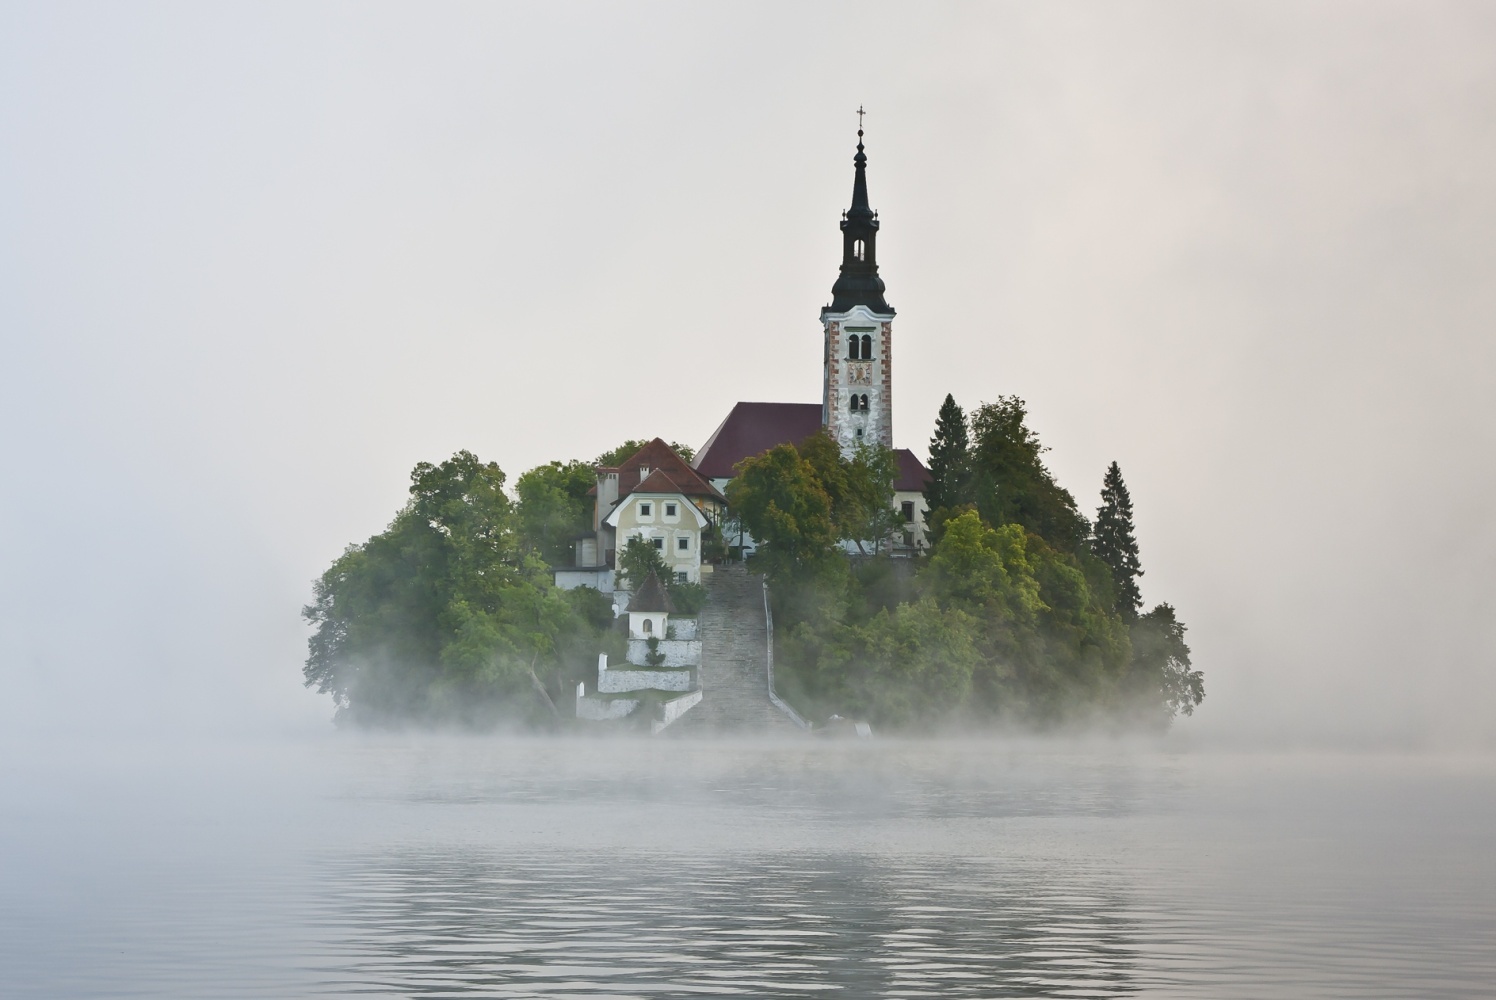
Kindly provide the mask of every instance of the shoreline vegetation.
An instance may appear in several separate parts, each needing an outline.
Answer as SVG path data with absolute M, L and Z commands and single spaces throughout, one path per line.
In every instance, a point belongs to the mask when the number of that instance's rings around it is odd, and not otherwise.
M 967 414 L 947 395 L 930 444 L 927 553 L 896 559 L 885 542 L 901 525 L 892 503 L 895 462 L 886 448 L 862 448 L 846 456 L 822 433 L 741 462 L 727 493 L 732 524 L 703 543 L 708 559 L 730 558 L 724 540 L 741 527 L 761 543 L 748 565 L 768 579 L 776 626 L 776 679 L 781 695 L 816 724 L 834 715 L 867 719 L 881 732 L 1032 731 L 1092 722 L 1114 729 L 1160 730 L 1203 700 L 1203 675 L 1192 668 L 1184 626 L 1169 603 L 1143 612 L 1131 500 L 1116 462 L 1106 470 L 1096 520 L 1088 520 L 1043 464 L 1039 439 L 1027 426 L 1023 400 L 1004 396 Z M 502 469 L 464 450 L 438 465 L 419 463 L 411 474 L 410 498 L 384 531 L 347 549 L 318 580 L 303 615 L 313 627 L 304 681 L 333 698 L 340 725 L 568 728 L 567 692 L 590 673 L 599 652 L 621 661 L 626 643 L 607 596 L 589 588 L 556 588 L 550 566 L 571 562 L 571 541 L 591 527 L 593 470 L 642 445 L 631 440 L 593 461 L 548 462 L 519 476 L 510 495 Z M 619 551 L 618 573 L 627 580 L 648 578 L 660 556 L 642 542 Z M 700 584 L 671 584 L 671 599 L 681 609 L 698 610 L 707 597 Z

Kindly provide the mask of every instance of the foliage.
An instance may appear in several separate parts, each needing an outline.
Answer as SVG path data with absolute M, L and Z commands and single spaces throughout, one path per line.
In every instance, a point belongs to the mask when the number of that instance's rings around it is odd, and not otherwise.
M 386 531 L 346 550 L 314 585 L 314 600 L 302 613 L 315 628 L 304 673 L 307 684 L 333 696 L 341 718 L 357 722 L 456 721 L 478 724 L 543 717 L 550 710 L 534 696 L 540 672 L 554 678 L 599 642 L 594 596 L 572 596 L 553 587 L 544 562 L 520 540 L 519 515 L 503 489 L 505 478 L 499 467 L 463 450 L 439 465 L 421 463 L 412 471 L 410 498 Z
M 759 563 L 771 580 L 788 580 L 807 575 L 831 558 L 837 533 L 832 517 L 832 501 L 812 466 L 792 445 L 784 444 L 742 462 L 727 491 L 728 504 L 749 533 L 760 542 Z
M 935 430 L 930 441 L 928 470 L 930 475 L 930 481 L 925 493 L 926 508 L 929 512 L 927 519 L 933 524 L 945 512 L 972 502 L 970 487 L 971 461 L 969 437 L 965 413 L 949 393 L 938 412 Z
M 1132 625 L 1132 658 L 1128 672 L 1129 692 L 1133 705 L 1153 715 L 1158 723 L 1164 724 L 1178 714 L 1191 715 L 1204 698 L 1203 673 L 1191 670 L 1190 650 L 1184 639 L 1185 625 L 1177 620 L 1175 610 L 1170 604 L 1160 604 L 1146 614 L 1140 615 Z
M 659 651 L 660 638 L 651 634 L 646 640 L 647 651 L 645 655 L 645 665 L 652 667 L 662 666 L 667 658 L 665 653 Z
M 574 460 L 565 463 L 552 462 L 527 471 L 516 480 L 519 520 L 518 529 L 525 545 L 553 566 L 572 562 L 574 540 L 592 528 L 593 500 L 589 493 L 596 481 L 595 469 L 588 463 Z
M 661 553 L 646 538 L 635 536 L 629 539 L 617 556 L 617 577 L 620 585 L 636 591 L 651 574 L 655 574 L 669 594 L 678 614 L 688 616 L 697 614 L 706 603 L 707 589 L 698 583 L 680 582 L 669 569 Z
M 865 543 L 872 542 L 875 550 L 901 524 L 900 515 L 892 508 L 893 486 L 897 473 L 896 459 L 892 451 L 881 446 L 859 445 L 850 457 L 844 457 L 838 445 L 823 432 L 812 436 L 798 446 L 799 454 L 809 465 L 816 479 L 829 498 L 832 528 L 838 540 L 854 543 L 860 552 L 866 552 Z
M 629 439 L 616 447 L 600 454 L 591 465 L 614 468 L 649 443 L 649 440 L 639 439 Z M 670 442 L 669 446 L 684 461 L 689 464 L 694 456 L 694 450 L 677 442 Z
M 1007 396 L 979 407 L 971 417 L 973 437 L 971 468 L 971 488 L 976 507 L 984 520 L 993 525 L 1016 523 L 1061 551 L 1077 552 L 1089 534 L 1089 525 L 1078 511 L 1073 496 L 1057 484 L 1040 458 L 1045 449 L 1035 433 L 1026 426 L 1026 405 L 1017 396 Z
M 1132 505 L 1129 492 L 1123 480 L 1118 464 L 1114 460 L 1105 473 L 1101 495 L 1102 505 L 1098 510 L 1091 543 L 1092 552 L 1108 568 L 1115 588 L 1114 608 L 1128 620 L 1136 619 L 1142 602 L 1136 579 L 1143 574 L 1140 564 L 1138 545 L 1134 534 Z
M 668 585 L 673 578 L 661 553 L 648 538 L 636 535 L 629 538 L 616 555 L 616 577 L 618 585 L 626 589 L 637 591 L 652 574 L 658 577 L 662 584 Z
M 934 543 L 926 559 L 869 559 L 842 573 L 771 565 L 784 682 L 811 715 L 858 714 L 879 726 L 917 729 L 950 722 L 1048 725 L 1105 714 L 1158 724 L 1191 711 L 1203 696 L 1203 678 L 1191 668 L 1183 628 L 1166 604 L 1139 618 L 1126 613 L 1129 575 L 1120 580 L 1108 541 L 1133 556 L 1121 568 L 1137 570 L 1130 501 L 1116 468 L 1109 472 L 1098 524 L 1103 543 L 1093 550 L 1088 523 L 1042 462 L 1043 446 L 1027 425 L 1024 403 L 1010 396 L 979 407 L 968 421 L 948 396 L 931 447 Z M 832 461 L 834 451 L 813 440 L 801 451 L 811 476 L 806 476 L 783 454 L 755 490 L 810 494 L 819 486 L 832 534 L 843 535 L 835 498 L 848 496 L 846 465 Z

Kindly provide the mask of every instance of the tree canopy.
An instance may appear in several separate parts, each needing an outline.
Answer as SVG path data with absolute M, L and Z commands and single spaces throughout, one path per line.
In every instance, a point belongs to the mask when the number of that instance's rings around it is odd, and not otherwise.
M 1098 510 L 1091 543 L 1093 553 L 1109 569 L 1115 588 L 1115 609 L 1128 620 L 1136 618 L 1143 601 L 1136 580 L 1143 575 L 1133 523 L 1133 510 L 1129 492 L 1122 478 L 1119 466 L 1114 460 L 1104 475 L 1101 494 L 1102 504 Z
M 597 650 L 612 614 L 596 591 L 555 589 L 536 538 L 524 534 L 525 517 L 504 492 L 504 472 L 463 450 L 438 466 L 422 462 L 412 472 L 409 500 L 385 531 L 347 549 L 314 584 L 314 601 L 303 610 L 314 629 L 304 674 L 308 685 L 333 696 L 341 718 L 358 722 L 453 721 L 472 724 L 545 719 L 551 706 L 538 696 L 542 674 L 553 679 Z

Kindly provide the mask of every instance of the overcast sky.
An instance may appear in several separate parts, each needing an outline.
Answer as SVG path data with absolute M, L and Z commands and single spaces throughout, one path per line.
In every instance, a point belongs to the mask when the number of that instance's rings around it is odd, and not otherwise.
M 1119 460 L 1136 505 L 1147 601 L 1175 603 L 1207 681 L 1207 699 L 1187 734 L 1301 740 L 1496 741 L 1496 5 L 1432 3 L 932 4 L 0 4 L 0 684 L 0 724 L 13 727 L 322 726 L 331 705 L 299 688 L 310 582 L 344 547 L 382 529 L 402 501 L 411 465 L 468 447 L 512 476 L 549 458 L 591 457 L 629 436 L 702 443 L 735 400 L 820 401 L 820 309 L 835 278 L 859 104 L 866 106 L 870 188 L 895 326 L 895 443 L 924 453 L 940 401 L 1024 397 L 1058 479 L 1093 513 L 1105 464 Z

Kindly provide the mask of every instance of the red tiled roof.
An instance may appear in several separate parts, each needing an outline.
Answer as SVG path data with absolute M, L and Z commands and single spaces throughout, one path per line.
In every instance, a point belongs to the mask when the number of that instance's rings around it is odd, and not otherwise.
M 895 449 L 894 453 L 897 461 L 898 470 L 894 485 L 895 491 L 917 491 L 923 493 L 927 487 L 930 477 L 926 468 L 910 449 Z
M 655 438 L 638 451 L 620 463 L 616 470 L 619 478 L 618 496 L 620 500 L 631 493 L 642 488 L 649 492 L 677 492 L 687 496 L 703 496 L 725 502 L 720 492 L 709 482 L 688 465 L 661 438 Z M 641 487 L 641 469 L 645 469 L 644 482 Z
M 784 443 L 797 445 L 820 430 L 822 426 L 822 407 L 818 404 L 738 402 L 697 454 L 693 466 L 700 475 L 710 478 L 731 478 L 734 474 L 734 467 L 743 459 L 758 455 Z

